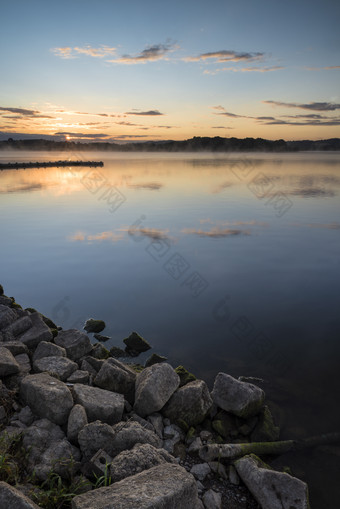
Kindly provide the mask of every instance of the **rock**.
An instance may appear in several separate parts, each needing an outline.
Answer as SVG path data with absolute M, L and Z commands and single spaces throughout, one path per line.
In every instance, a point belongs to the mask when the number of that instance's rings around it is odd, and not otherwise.
M 155 430 L 153 426 L 150 422 L 145 419 L 141 417 L 137 414 L 135 412 L 131 411 L 128 415 L 128 420 L 133 422 L 138 422 L 144 428 L 149 430 L 153 432 L 155 432 Z
M 88 373 L 94 377 L 97 375 L 97 371 L 94 368 L 88 361 L 84 359 L 81 363 L 81 371 L 86 372 Z
M 158 413 L 155 413 L 148 416 L 147 419 L 153 426 L 156 433 L 159 437 L 159 438 L 163 438 L 163 429 L 164 429 L 162 416 Z
M 203 496 L 203 501 L 205 508 L 206 509 L 222 509 L 222 498 L 221 494 L 211 489 L 209 489 Z
M 89 422 L 100 420 L 103 422 L 110 424 L 116 423 L 121 420 L 124 408 L 124 396 L 120 394 L 102 389 L 79 384 L 74 384 L 73 391 L 75 403 L 81 404 L 85 409 Z
M 275 426 L 272 415 L 268 407 L 269 406 L 264 406 L 261 410 L 258 417 L 258 422 L 255 428 L 251 434 L 251 442 L 277 441 L 279 439 L 280 431 L 279 427 Z
M 2 285 L 0 283 L 0 295 L 1 297 L 4 293 L 4 290 Z
M 30 373 L 31 369 L 31 364 L 29 356 L 25 353 L 21 354 L 17 355 L 16 354 L 15 359 L 19 366 L 20 370 L 20 375 L 24 376 Z
M 9 337 L 10 339 L 11 337 L 15 338 L 19 335 L 23 333 L 32 327 L 32 322 L 29 316 L 23 316 L 10 324 L 7 328 L 3 330 L 4 335 Z
M 182 430 L 177 426 L 173 424 L 165 427 L 164 426 L 163 437 L 164 437 L 163 448 L 167 451 L 172 454 L 174 454 L 175 446 L 184 439 L 184 434 Z
M 189 454 L 194 454 L 198 453 L 198 452 L 203 445 L 200 437 L 196 437 L 192 442 L 189 447 L 188 450 Z
M 261 507 L 263 509 L 309 509 L 308 494 L 308 487 L 304 482 L 285 473 L 274 471 L 267 465 L 254 455 L 248 455 L 236 461 L 235 466 L 239 475 Z
M 123 341 L 126 345 L 126 350 L 131 353 L 135 354 L 136 353 L 137 355 L 150 349 L 151 347 L 147 341 L 138 334 L 136 332 L 132 332 L 129 337 L 125 338 Z
M 145 363 L 145 367 L 149 367 L 157 363 L 161 363 L 166 361 L 167 359 L 166 357 L 153 353 L 147 360 Z
M 45 417 L 53 422 L 57 424 L 63 424 L 67 422 L 68 416 L 70 411 L 73 406 L 73 400 L 70 391 L 64 383 L 56 379 L 45 373 L 28 375 L 22 380 L 20 390 L 20 396 L 24 403 L 28 405 L 35 414 L 41 417 Z
M 204 481 L 204 480 L 207 476 L 207 475 L 211 473 L 211 469 L 208 463 L 201 463 L 199 464 L 194 464 L 190 471 L 195 477 L 197 479 L 200 481 Z
M 196 506 L 196 509 L 205 509 L 205 507 L 201 499 L 198 499 L 198 502 Z
M 98 341 L 105 342 L 111 339 L 111 337 L 102 335 L 97 333 L 98 334 L 94 334 L 94 338 L 98 340 Z
M 33 368 L 35 372 L 48 372 L 52 376 L 56 377 L 62 381 L 66 381 L 71 374 L 78 369 L 78 365 L 76 363 L 65 357 L 59 356 L 50 356 L 37 359 L 33 364 Z
M 110 350 L 110 355 L 115 358 L 126 357 L 127 355 L 127 353 L 122 349 L 115 346 L 113 346 Z
M 151 468 L 157 465 L 165 464 L 167 462 L 176 464 L 175 458 L 162 449 L 157 449 L 149 444 L 136 444 L 131 450 L 123 451 L 114 458 L 111 464 L 110 471 L 112 482 L 116 482 Z
M 72 445 L 65 439 L 54 442 L 50 442 L 48 448 L 43 452 L 39 458 L 39 462 L 34 465 L 34 471 L 37 478 L 42 481 L 46 481 L 48 478 L 51 471 L 52 470 L 62 478 L 68 479 L 72 470 L 74 475 L 77 468 L 76 462 L 80 460 L 80 452 L 76 447 Z
M 18 418 L 21 422 L 27 426 L 30 426 L 33 422 L 35 418 L 29 406 L 26 406 L 22 408 L 18 414 Z
M 76 404 L 72 409 L 70 413 L 68 418 L 67 431 L 67 437 L 70 442 L 77 443 L 78 441 L 78 435 L 81 430 L 88 424 L 88 421 L 85 409 L 82 405 Z
M 138 422 L 131 422 L 121 422 L 113 426 L 114 437 L 111 442 L 110 446 L 110 450 L 104 449 L 114 457 L 121 452 L 125 450 L 130 449 L 136 444 L 148 443 L 156 448 L 161 448 L 162 443 L 158 436 L 153 432 L 144 428 Z
M 218 477 L 227 481 L 229 480 L 229 477 L 226 468 L 223 463 L 222 463 L 218 461 L 211 461 L 213 462 L 208 462 L 209 465 L 212 471 L 212 472 L 216 473 Z
M 2 404 L 0 407 L 0 423 L 2 423 L 6 421 L 7 417 L 7 415 L 5 407 Z
M 53 356 L 54 357 L 58 356 L 62 357 L 66 357 L 66 352 L 65 348 L 63 348 L 53 343 L 49 342 L 41 341 L 34 352 L 32 360 L 34 362 L 41 358 Z
M 90 460 L 98 450 L 102 449 L 112 456 L 114 451 L 113 442 L 115 435 L 113 428 L 107 424 L 99 421 L 95 421 L 84 426 L 80 431 L 78 435 L 78 440 L 81 451 L 85 459 Z
M 239 485 L 240 484 L 240 480 L 235 468 L 233 465 L 229 465 L 228 470 L 228 476 L 231 483 L 235 485 Z
M 108 349 L 105 348 L 102 344 L 98 343 L 97 343 L 93 345 L 93 350 L 92 348 L 91 356 L 92 356 L 97 359 L 104 359 L 104 360 L 110 357 L 110 353 Z
M 98 333 L 102 331 L 106 326 L 105 322 L 101 320 L 96 320 L 91 318 L 87 320 L 84 326 L 84 329 L 89 333 Z
M 11 352 L 7 349 L 1 346 L 0 347 L 0 377 L 2 377 L 18 373 L 20 371 L 20 367 L 18 363 L 15 359 Z
M 197 509 L 198 500 L 196 484 L 194 478 L 181 467 L 173 464 L 164 463 L 162 464 L 113 484 L 108 487 L 98 489 L 75 497 L 72 502 L 72 509 L 107 509 L 111 508 L 128 509 Z
M 262 389 L 252 384 L 246 382 L 242 382 L 224 373 L 219 373 L 215 379 L 212 395 L 213 401 L 222 409 L 239 417 L 247 418 L 256 414 L 259 412 L 263 404 L 264 398 L 264 393 Z
M 34 313 L 30 315 L 33 326 L 28 330 L 18 337 L 29 349 L 35 349 L 42 340 L 48 342 L 52 341 L 53 337 L 51 332 L 47 325 L 44 322 L 38 313 Z
M 0 507 L 3 509 L 40 509 L 34 502 L 24 495 L 18 490 L 5 482 L 0 481 Z
M 219 435 L 225 439 L 230 439 L 234 438 L 238 435 L 238 431 L 237 418 L 233 415 L 223 410 L 217 413 L 212 423 L 212 427 Z
M 187 370 L 184 366 L 181 365 L 174 369 L 179 376 L 180 378 L 180 387 L 184 386 L 185 385 L 190 382 L 195 381 L 196 379 L 195 375 L 194 375 Z
M 3 305 L 9 307 L 11 306 L 13 301 L 12 300 L 12 299 L 4 295 L 2 296 L 0 296 L 0 305 Z
M 179 378 L 172 367 L 166 363 L 161 363 L 146 368 L 137 376 L 136 385 L 134 411 L 142 416 L 147 416 L 162 409 L 169 399 L 179 386 Z
M 1 300 L 0 303 L 0 330 L 4 329 L 17 320 L 18 316 L 17 313 L 6 305 L 1 304 Z
M 90 460 L 87 467 L 90 472 L 90 476 L 100 477 L 103 476 L 108 476 L 110 471 L 110 466 L 112 461 L 112 457 L 103 450 L 101 448 Z
M 163 409 L 163 415 L 167 417 L 172 421 L 184 421 L 188 427 L 194 426 L 202 422 L 207 414 L 212 404 L 212 400 L 210 396 L 208 388 L 205 382 L 201 380 L 196 380 L 185 385 L 177 390 Z
M 73 372 L 67 380 L 68 383 L 76 384 L 78 383 L 87 385 L 89 381 L 89 371 L 77 370 Z
M 80 359 L 80 361 L 86 360 L 85 361 L 96 371 L 94 372 L 98 373 L 105 361 L 100 359 L 97 359 L 91 356 L 87 356 L 83 359 Z
M 0 345 L 5 348 L 6 348 L 11 352 L 13 356 L 19 355 L 23 353 L 28 353 L 28 349 L 26 345 L 25 345 L 20 341 L 11 341 L 7 342 L 7 341 L 4 343 Z
M 75 329 L 71 329 L 64 331 L 60 331 L 54 341 L 59 346 L 65 348 L 68 357 L 72 360 L 76 361 L 87 354 L 92 350 L 92 346 L 90 340 L 86 334 Z
M 102 366 L 94 380 L 94 384 L 104 389 L 122 394 L 126 397 L 127 400 L 132 404 L 134 400 L 134 396 L 136 373 L 134 372 L 124 364 L 115 359 L 108 359 Z

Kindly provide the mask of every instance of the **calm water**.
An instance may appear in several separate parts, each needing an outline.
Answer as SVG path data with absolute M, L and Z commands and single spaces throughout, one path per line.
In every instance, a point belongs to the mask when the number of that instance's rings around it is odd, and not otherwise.
M 79 327 L 90 316 L 106 320 L 106 333 L 112 337 L 111 345 L 122 346 L 122 339 L 135 329 L 153 345 L 153 351 L 167 356 L 172 365 L 182 364 L 211 385 L 217 372 L 261 377 L 273 412 L 280 421 L 283 438 L 296 438 L 340 429 L 339 395 L 340 323 L 339 306 L 340 268 L 340 153 L 198 155 L 194 154 L 84 154 L 71 155 L 75 159 L 102 159 L 106 165 L 97 171 L 89 168 L 70 168 L 5 171 L 0 172 L 0 195 L 1 281 L 6 291 L 25 307 L 36 307 L 66 328 Z M 315 450 L 306 456 L 285 455 L 281 461 L 292 466 L 293 472 L 309 481 L 313 509 L 338 508 L 340 496 L 338 480 L 339 456 Z M 0 161 L 68 159 L 68 155 L 60 153 L 0 153 Z

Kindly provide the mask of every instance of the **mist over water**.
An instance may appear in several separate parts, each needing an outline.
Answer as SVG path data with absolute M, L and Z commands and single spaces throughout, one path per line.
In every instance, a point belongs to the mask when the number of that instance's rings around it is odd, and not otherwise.
M 104 160 L 104 168 L 59 168 L 0 171 L 0 195 L 1 281 L 6 291 L 25 307 L 35 307 L 65 328 L 81 327 L 87 317 L 104 319 L 108 327 L 103 332 L 113 338 L 106 346 L 122 346 L 122 339 L 135 329 L 151 343 L 153 351 L 166 356 L 173 365 L 182 364 L 211 385 L 218 371 L 261 378 L 274 415 L 280 422 L 283 438 L 296 438 L 337 430 L 340 426 L 338 404 L 340 384 L 338 374 L 340 321 L 339 316 L 340 254 L 340 155 L 333 153 L 264 154 L 106 154 L 14 153 L 0 153 L 0 161 L 36 161 L 69 159 Z M 313 452 L 309 458 L 285 458 L 286 464 L 293 463 L 297 474 L 309 481 L 313 507 L 335 508 L 340 495 L 330 457 Z M 327 482 L 332 488 L 321 489 L 318 483 Z M 320 465 L 329 465 L 327 476 Z

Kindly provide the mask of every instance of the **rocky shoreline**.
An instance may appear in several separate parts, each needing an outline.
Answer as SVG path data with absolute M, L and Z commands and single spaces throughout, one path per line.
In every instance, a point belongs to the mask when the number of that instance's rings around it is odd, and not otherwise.
M 52 509 L 138 509 L 309 509 L 308 488 L 305 483 L 286 472 L 275 471 L 257 456 L 243 453 L 244 445 L 279 441 L 279 431 L 265 402 L 264 390 L 242 378 L 236 379 L 225 373 L 217 374 L 211 393 L 203 380 L 198 380 L 181 365 L 175 369 L 161 356 L 153 354 L 143 366 L 133 363 L 138 354 L 151 348 L 148 342 L 134 332 L 124 340 L 125 349 L 114 347 L 109 351 L 101 343 L 108 338 L 99 334 L 106 325 L 99 320 L 88 320 L 83 328 L 101 342 L 93 343 L 85 332 L 74 329 L 63 330 L 34 309 L 23 310 L 12 297 L 6 297 L 0 284 L 0 508 L 5 509 L 30 509 L 41 507 Z M 226 448 L 238 451 L 231 460 L 224 455 Z M 51 485 L 56 482 L 57 486 L 54 495 L 60 497 L 53 501 Z M 64 492 L 72 484 L 72 493 Z

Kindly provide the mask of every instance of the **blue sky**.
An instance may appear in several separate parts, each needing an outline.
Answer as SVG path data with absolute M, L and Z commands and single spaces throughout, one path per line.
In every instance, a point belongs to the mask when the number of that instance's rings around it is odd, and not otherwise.
M 303 0 L 280 2 L 273 0 L 250 0 L 201 2 L 188 0 L 167 2 L 149 0 L 122 2 L 103 0 L 92 2 L 81 0 L 51 2 L 18 0 L 1 6 L 0 61 L 2 78 L 0 104 L 0 138 L 32 134 L 71 139 L 119 141 L 161 139 L 182 139 L 194 136 L 224 136 L 298 139 L 307 138 L 316 139 L 340 136 L 340 38 L 339 34 L 340 4 L 334 0 L 318 1 Z

